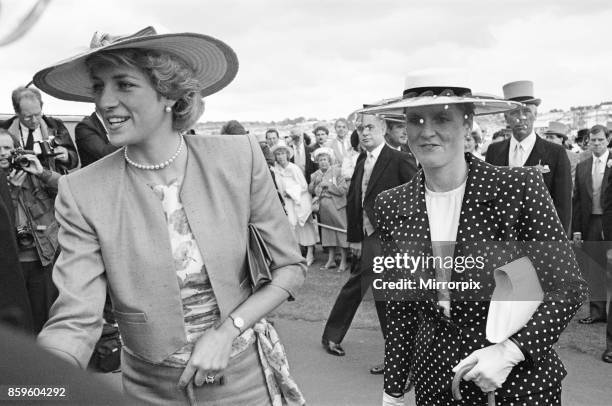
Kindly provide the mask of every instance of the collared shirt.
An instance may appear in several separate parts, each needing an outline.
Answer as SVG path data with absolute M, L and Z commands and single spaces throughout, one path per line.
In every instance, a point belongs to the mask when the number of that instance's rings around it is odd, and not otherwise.
M 592 188 L 593 192 L 592 205 L 592 214 L 600 215 L 604 213 L 601 204 L 601 191 L 603 178 L 605 171 L 606 166 L 609 156 L 609 152 L 607 149 L 606 152 L 599 157 L 596 157 L 593 153 L 593 162 L 591 176 L 592 174 Z
M 364 165 L 364 172 L 362 180 L 362 205 L 365 198 L 365 196 L 369 182 L 373 169 L 382 150 L 385 145 L 384 141 L 372 151 L 366 151 L 367 156 Z M 365 210 L 363 210 L 363 219 L 364 233 L 367 235 L 371 235 L 375 230 L 370 220 L 369 219 Z
M 299 144 L 293 144 L 294 156 L 294 162 L 301 170 L 304 175 L 305 173 L 306 155 L 304 142 L 303 141 Z
M 536 135 L 533 130 L 526 138 L 519 142 L 513 136 L 510 138 L 509 159 L 509 166 L 514 167 L 520 167 L 524 166 L 528 158 L 532 151 L 536 141 Z M 523 148 L 519 155 L 517 157 L 517 148 Z
M 401 147 L 401 145 L 397 147 L 395 147 L 391 145 L 387 142 L 386 144 L 391 148 L 396 150 L 402 152 Z
M 42 151 L 39 144 L 37 142 L 43 141 L 42 133 L 39 125 L 32 133 L 34 145 L 33 150 L 39 155 Z M 20 122 L 19 124 L 21 136 L 21 148 L 25 148 L 27 142 L 30 129 L 24 125 Z

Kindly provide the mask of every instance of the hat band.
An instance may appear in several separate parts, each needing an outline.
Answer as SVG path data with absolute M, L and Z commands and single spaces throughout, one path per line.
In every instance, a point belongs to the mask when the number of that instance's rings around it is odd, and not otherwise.
M 508 100 L 520 102 L 531 101 L 529 100 L 534 100 L 536 99 L 532 96 L 516 96 L 518 97 L 509 98 Z
M 416 88 L 412 88 L 404 90 L 403 95 L 404 99 L 408 98 L 421 97 L 443 96 L 448 97 L 470 97 L 472 94 L 471 89 L 467 88 L 457 87 L 420 87 Z

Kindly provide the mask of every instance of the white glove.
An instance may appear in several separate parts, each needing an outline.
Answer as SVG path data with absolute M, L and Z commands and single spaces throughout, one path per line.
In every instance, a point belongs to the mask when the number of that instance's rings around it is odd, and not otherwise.
M 383 390 L 382 405 L 383 406 L 404 406 L 404 396 L 402 395 L 401 397 L 397 398 L 394 397 L 389 395 L 385 392 Z
M 463 376 L 463 380 L 468 381 L 472 380 L 483 392 L 491 392 L 502 386 L 513 367 L 524 359 L 522 352 L 513 342 L 506 340 L 503 342 L 477 350 L 461 361 L 451 370 L 455 372 L 467 364 L 476 362 L 475 366 Z

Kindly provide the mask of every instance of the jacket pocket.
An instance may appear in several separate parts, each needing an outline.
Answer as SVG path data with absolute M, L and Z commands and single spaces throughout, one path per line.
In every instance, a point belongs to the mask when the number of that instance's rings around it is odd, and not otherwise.
M 147 318 L 145 313 L 139 312 L 121 312 L 113 309 L 113 313 L 117 320 L 117 321 L 121 322 L 137 324 L 142 324 L 147 323 Z

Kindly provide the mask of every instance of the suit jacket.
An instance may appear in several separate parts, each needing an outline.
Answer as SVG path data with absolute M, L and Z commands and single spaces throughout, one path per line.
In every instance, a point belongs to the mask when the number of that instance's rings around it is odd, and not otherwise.
M 311 176 L 318 168 L 318 164 L 315 163 L 312 158 L 312 154 L 314 150 L 310 147 L 306 145 L 305 141 L 303 141 L 300 147 L 304 148 L 305 154 L 305 171 L 304 175 L 307 183 L 310 183 Z M 290 162 L 295 163 L 295 156 L 290 159 Z M 293 147 L 293 143 L 289 146 Z
M 591 157 L 579 163 L 576 168 L 576 175 L 574 185 L 573 204 L 572 231 L 582 233 L 584 239 L 588 234 L 589 219 L 592 213 L 593 203 L 592 174 L 593 158 L 591 154 Z M 606 165 L 601 187 L 600 200 L 601 207 L 604 208 L 604 203 L 608 181 L 611 169 Z
M 84 119 L 76 125 L 75 132 L 75 140 L 81 161 L 81 165 L 84 167 L 113 152 L 119 148 L 111 144 L 106 134 L 106 130 L 100 121 L 95 112 Z
M 346 152 L 344 155 L 342 152 L 343 150 L 337 137 L 330 139 L 326 142 L 325 146 L 330 148 L 334 151 L 335 159 L 335 163 L 341 166 L 343 161 L 348 155 L 349 150 L 352 149 L 348 141 L 348 135 L 346 139 L 345 137 L 346 144 L 345 148 Z
M 87 167 L 61 178 L 56 205 L 57 218 L 60 223 L 59 239 L 62 250 L 53 270 L 53 278 L 60 295 L 52 307 L 50 319 L 39 336 L 39 344 L 67 353 L 74 357 L 82 367 L 86 366 L 95 343 L 100 336 L 107 283 L 124 344 L 132 353 L 149 362 L 159 363 L 186 344 L 182 306 L 165 216 L 160 200 L 126 163 L 120 150 Z M 304 262 L 276 194 L 269 171 L 258 143 L 252 136 L 215 135 L 204 137 L 187 135 L 185 139 L 188 151 L 188 160 L 180 194 L 185 213 L 200 250 L 216 297 L 222 320 L 251 294 L 251 287 L 246 259 L 249 222 L 257 227 L 270 250 L 273 261 L 271 283 L 288 291 L 292 298 L 304 279 Z
M 0 172 L 0 216 L 0 322 L 5 323 L 28 332 L 32 332 L 31 309 L 25 283 L 20 266 L 16 241 L 13 205 L 5 178 L 4 170 Z
M 69 170 L 76 168 L 79 163 L 78 155 L 76 149 L 69 132 L 61 120 L 48 116 L 43 115 L 42 118 L 47 126 L 49 131 L 49 136 L 54 136 L 54 139 L 57 144 L 67 149 L 69 158 L 67 162 L 63 163 L 58 161 L 54 161 L 55 170 L 61 173 L 65 173 Z M 7 129 L 13 140 L 14 146 L 17 147 L 21 145 L 21 135 L 20 122 L 17 116 L 15 116 L 5 122 L 2 128 Z M 27 135 L 26 133 L 24 136 L 24 140 Z
M 347 241 L 352 242 L 361 242 L 363 238 L 363 211 L 365 210 L 372 225 L 376 228 L 374 212 L 374 202 L 379 193 L 385 190 L 390 189 L 407 182 L 416 174 L 416 166 L 407 154 L 398 151 L 384 145 L 373 168 L 365 195 L 362 197 L 362 184 L 365 160 L 367 155 L 363 153 L 358 157 L 347 195 Z
M 417 404 L 433 404 L 435 399 L 450 404 L 450 384 L 454 374 L 451 370 L 459 361 L 478 349 L 492 344 L 486 340 L 485 330 L 490 298 L 494 287 L 493 270 L 523 256 L 529 257 L 535 268 L 545 295 L 544 300 L 528 323 L 512 337 L 527 359 L 513 368 L 498 394 L 498 398 L 513 398 L 531 393 L 534 387 L 543 390 L 555 388 L 566 374 L 563 366 L 552 347 L 586 297 L 587 291 L 565 233 L 558 219 L 549 215 L 554 207 L 540 175 L 535 169 L 497 167 L 487 164 L 469 154 L 465 155 L 469 170 L 454 249 L 454 258 L 482 257 L 483 266 L 459 270 L 456 264 L 451 276 L 451 281 L 462 282 L 476 281 L 482 285 L 479 289 L 463 291 L 451 290 L 451 318 L 446 318 L 437 308 L 436 290 L 418 289 L 389 292 L 387 306 L 388 333 L 385 346 L 385 392 L 402 393 L 409 371 L 415 384 Z M 408 183 L 380 194 L 375 207 L 385 256 L 394 256 L 398 253 L 416 257 L 433 255 L 426 203 L 423 170 Z M 413 272 L 403 268 L 386 269 L 382 275 L 385 280 L 393 281 L 422 278 L 426 280 L 436 277 L 433 267 L 420 266 Z M 486 404 L 486 395 L 472 382 L 461 382 L 465 404 Z
M 552 143 L 543 139 L 536 135 L 536 140 L 533 149 L 524 166 L 548 165 L 549 171 L 542 174 L 545 184 L 552 198 L 558 216 L 566 232 L 569 232 L 572 212 L 571 207 L 572 182 L 570 164 L 565 148 L 560 145 Z M 509 160 L 510 139 L 491 144 L 487 150 L 485 162 L 498 166 L 508 166 Z

